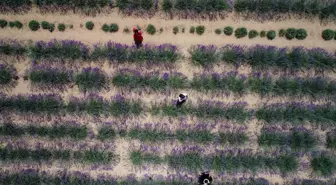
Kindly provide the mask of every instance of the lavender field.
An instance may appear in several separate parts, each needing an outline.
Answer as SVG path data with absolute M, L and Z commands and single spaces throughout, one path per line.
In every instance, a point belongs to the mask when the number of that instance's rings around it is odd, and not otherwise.
M 117 0 L 113 1 L 101 0 L 62 1 L 58 0 L 4 0 L 0 6 L 0 184 L 9 185 L 197 185 L 198 174 L 208 170 L 214 179 L 214 185 L 334 185 L 336 181 L 336 33 L 334 1 L 296 0 L 286 1 L 260 0 L 256 1 L 232 0 Z M 144 45 L 138 49 L 132 42 L 131 29 L 136 26 L 143 29 Z M 188 93 L 188 101 L 180 108 L 175 107 L 179 93 Z

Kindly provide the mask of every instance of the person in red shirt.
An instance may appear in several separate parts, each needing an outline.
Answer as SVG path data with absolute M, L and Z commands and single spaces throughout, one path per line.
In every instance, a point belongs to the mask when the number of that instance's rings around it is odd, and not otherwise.
M 142 33 L 140 29 L 133 28 L 134 36 L 133 34 L 134 41 L 137 47 L 138 48 L 142 46 L 142 44 L 143 38 Z

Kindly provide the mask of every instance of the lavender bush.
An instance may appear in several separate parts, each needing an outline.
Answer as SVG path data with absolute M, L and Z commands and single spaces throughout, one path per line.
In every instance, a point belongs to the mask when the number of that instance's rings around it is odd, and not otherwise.
M 223 102 L 219 102 L 203 101 L 204 102 L 200 102 L 197 106 L 194 105 L 186 106 L 182 109 L 178 109 L 175 105 L 164 105 L 161 107 L 152 106 L 152 111 L 154 112 L 158 112 L 154 110 L 157 109 L 161 109 L 163 115 L 177 117 L 175 116 L 190 115 L 195 116 L 200 118 L 217 119 L 224 119 L 233 120 L 238 122 L 243 123 L 250 119 L 251 115 L 251 111 L 250 111 L 246 108 L 247 104 L 243 102 L 238 102 L 231 104 L 224 104 Z
M 218 62 L 217 49 L 217 47 L 213 45 L 206 45 L 208 46 L 202 45 L 195 45 L 197 46 L 192 46 L 189 50 L 189 52 L 191 56 L 191 60 L 195 65 L 199 65 L 204 67 L 208 66 L 212 66 L 214 64 Z
M 246 76 L 242 75 L 237 75 L 239 74 L 235 71 L 231 71 L 231 72 L 220 74 L 216 73 L 208 74 L 203 74 L 199 75 L 199 74 L 194 75 L 194 79 L 190 82 L 191 88 L 201 91 L 223 91 L 237 93 L 241 95 L 245 93 L 246 91 Z
M 70 60 L 84 60 L 88 59 L 89 54 L 88 51 L 89 51 L 88 46 L 87 46 L 82 43 L 78 41 L 70 40 L 64 40 L 60 41 L 56 40 L 53 40 L 48 42 L 40 41 L 37 42 L 29 48 L 30 52 L 30 56 L 32 59 L 39 60 L 65 61 Z
M 17 77 L 17 72 L 15 67 L 7 64 L 0 64 L 0 85 L 4 86 L 13 85 L 14 79 L 15 78 Z
M 63 87 L 70 84 L 72 80 L 72 71 L 66 70 L 67 69 L 54 68 L 47 65 L 39 65 L 33 64 L 31 68 L 28 71 L 28 77 L 32 84 L 45 86 L 58 87 Z
M 81 72 L 75 75 L 75 79 L 74 80 L 76 84 L 79 88 L 80 90 L 85 92 L 88 91 L 98 91 L 102 89 L 106 88 L 108 79 L 107 77 L 102 70 L 98 68 L 94 68 L 88 67 L 89 68 L 84 68 Z
M 112 82 L 115 86 L 119 87 L 138 88 L 142 88 L 149 87 L 149 88 L 157 91 L 160 90 L 174 89 L 178 89 L 186 87 L 186 77 L 183 75 L 179 73 L 165 73 L 161 76 L 159 72 L 149 73 L 141 75 L 141 73 L 137 71 L 125 70 L 123 70 L 118 73 L 112 78 Z
M 121 95 L 117 95 L 113 97 L 109 104 L 109 113 L 114 116 L 119 116 L 124 115 L 122 116 L 133 115 L 138 115 L 143 111 L 142 108 L 141 102 L 137 101 L 131 101 L 126 99 L 122 96 Z
M 17 56 L 24 56 L 22 55 L 26 54 L 27 50 L 26 46 L 22 43 L 18 41 L 14 40 L 0 40 L 0 55 Z
M 162 64 L 172 64 L 176 62 L 180 59 L 180 54 L 179 54 L 176 46 L 168 44 L 158 45 L 159 46 L 151 45 L 144 45 L 142 48 L 138 49 L 134 46 L 130 46 L 116 43 L 109 42 L 105 45 L 95 45 L 94 49 L 91 55 L 91 60 L 103 59 L 107 59 L 111 62 L 123 63 L 124 62 L 129 62 L 143 64 L 141 63 Z

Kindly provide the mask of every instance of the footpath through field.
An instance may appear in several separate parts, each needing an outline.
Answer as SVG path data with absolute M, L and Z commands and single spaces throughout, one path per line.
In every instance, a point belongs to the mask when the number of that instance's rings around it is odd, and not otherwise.
M 152 24 L 156 27 L 157 33 L 153 35 L 144 34 L 144 43 L 158 44 L 169 43 L 179 46 L 185 52 L 191 45 L 202 44 L 212 44 L 220 46 L 227 44 L 253 45 L 257 44 L 272 45 L 279 47 L 304 46 L 308 48 L 319 47 L 332 51 L 336 49 L 335 41 L 324 41 L 321 36 L 322 31 L 328 28 L 336 30 L 336 24 L 332 23 L 321 25 L 319 19 L 291 19 L 280 21 L 259 23 L 261 22 L 241 20 L 237 18 L 232 14 L 223 20 L 211 21 L 200 21 L 188 19 L 187 20 L 169 19 L 162 19 L 162 17 L 157 16 L 150 19 L 137 18 L 133 17 L 125 17 L 115 12 L 108 14 L 100 14 L 95 17 L 91 17 L 77 14 L 42 14 L 38 13 L 34 10 L 26 14 L 20 15 L 2 15 L 1 17 L 9 21 L 13 21 L 17 20 L 22 21 L 25 25 L 23 29 L 19 30 L 15 28 L 6 28 L 1 30 L 0 39 L 7 38 L 22 40 L 44 40 L 57 39 L 62 40 L 66 39 L 77 40 L 87 43 L 92 43 L 112 41 L 127 44 L 131 44 L 133 41 L 132 35 L 123 33 L 123 28 L 127 27 L 131 28 L 137 25 L 144 29 L 148 24 Z M 274 30 L 277 32 L 281 29 L 294 28 L 298 29 L 302 28 L 306 29 L 308 33 L 308 37 L 303 40 L 287 40 L 286 38 L 277 36 L 274 40 L 269 40 L 265 37 L 263 38 L 259 37 L 252 39 L 247 38 L 237 39 L 234 35 L 228 36 L 215 34 L 215 29 L 219 28 L 222 29 L 227 26 L 232 26 L 234 29 L 240 27 L 245 27 L 249 30 L 265 31 Z M 55 32 L 51 32 L 41 29 L 35 32 L 31 31 L 27 25 L 30 20 L 36 20 L 40 22 L 47 21 L 51 23 L 55 23 L 56 27 Z M 102 25 L 105 24 L 117 23 L 119 26 L 119 31 L 116 33 L 106 33 L 101 30 Z M 204 34 L 201 36 L 189 33 L 190 26 L 204 25 L 206 29 Z M 73 25 L 73 29 L 68 28 L 63 33 L 57 30 L 57 23 L 63 23 L 69 25 Z M 86 21 L 92 21 L 95 25 L 92 31 L 86 29 L 85 26 Z M 178 34 L 174 35 L 173 29 L 177 25 L 180 29 Z M 163 28 L 163 32 L 159 33 L 159 28 Z M 185 27 L 185 33 L 180 32 Z

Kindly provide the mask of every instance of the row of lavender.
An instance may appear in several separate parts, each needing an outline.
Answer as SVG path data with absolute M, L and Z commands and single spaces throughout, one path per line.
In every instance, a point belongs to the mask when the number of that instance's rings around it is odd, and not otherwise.
M 23 184 L 28 185 L 27 182 L 31 182 L 35 185 L 43 184 L 56 185 L 64 184 L 71 185 L 85 185 L 89 184 L 102 185 L 170 185 L 192 185 L 197 184 L 197 175 L 193 174 L 185 174 L 187 175 L 179 174 L 165 176 L 155 175 L 146 175 L 140 178 L 136 178 L 135 175 L 130 175 L 124 178 L 115 176 L 100 175 L 96 178 L 91 177 L 89 174 L 81 172 L 68 172 L 60 171 L 52 175 L 48 172 L 44 171 L 40 171 L 32 169 L 26 169 L 15 173 L 7 171 L 2 171 L 0 175 L 0 181 L 7 185 L 12 185 Z M 241 178 L 236 178 L 228 179 L 224 178 L 220 179 L 215 179 L 217 185 L 272 185 L 274 184 L 263 178 L 259 178 L 251 177 L 249 178 L 243 177 Z M 286 182 L 286 184 L 297 185 L 305 185 L 309 184 L 320 185 L 331 185 L 335 183 L 335 180 L 323 181 L 319 180 L 297 179 L 293 179 L 295 180 Z
M 273 46 L 257 45 L 253 46 L 227 45 L 222 48 L 219 48 L 213 45 L 197 45 L 192 47 L 188 50 L 191 55 L 191 59 L 194 64 L 206 67 L 212 66 L 215 64 L 222 62 L 238 67 L 242 65 L 246 65 L 251 67 L 255 70 L 260 70 L 279 69 L 287 71 L 296 71 L 313 69 L 319 71 L 333 71 L 336 66 L 336 53 L 331 53 L 321 48 L 317 48 L 307 49 L 303 47 L 295 47 L 291 49 L 285 48 L 280 48 Z
M 191 102 L 181 109 L 176 108 L 175 101 L 151 105 L 151 107 L 146 107 L 142 102 L 135 100 L 129 100 L 120 95 L 115 96 L 110 99 L 105 99 L 100 96 L 92 94 L 82 98 L 76 97 L 71 97 L 69 101 L 65 102 L 59 95 L 51 94 L 28 94 L 13 96 L 7 96 L 1 93 L 0 100 L 0 107 L 2 111 L 7 112 L 13 111 L 19 113 L 52 114 L 56 115 L 66 113 L 73 115 L 76 114 L 80 115 L 87 114 L 94 116 L 137 116 L 143 113 L 148 112 L 157 116 L 162 115 L 172 117 L 177 117 L 192 116 L 204 119 L 214 119 L 223 120 L 221 119 L 231 120 L 238 123 L 244 123 L 254 117 L 261 121 L 268 123 L 285 123 L 300 124 L 308 122 L 320 125 L 333 125 L 336 121 L 336 106 L 330 103 L 319 105 L 297 102 L 278 103 L 260 106 L 255 109 L 249 109 L 246 102 L 239 102 L 227 103 L 204 100 L 200 100 L 195 104 Z
M 250 137 L 247 133 L 247 126 L 234 127 L 232 128 L 228 125 L 221 125 L 216 131 L 217 124 L 182 124 L 177 128 L 173 129 L 166 124 L 155 124 L 147 123 L 142 126 L 138 124 L 132 125 L 125 125 L 106 123 L 98 128 L 98 135 L 84 125 L 82 126 L 70 123 L 64 124 L 55 124 L 52 126 L 44 126 L 33 124 L 26 126 L 20 126 L 10 123 L 0 124 L 0 136 L 10 136 L 16 138 L 26 135 L 43 138 L 46 137 L 55 140 L 66 138 L 78 141 L 88 138 L 93 139 L 98 139 L 101 141 L 113 141 L 117 136 L 120 137 L 154 144 L 163 143 L 170 143 L 176 141 L 183 143 L 196 143 L 202 145 L 222 146 L 227 144 L 235 146 L 248 144 Z M 295 126 L 288 130 L 280 129 L 275 126 L 266 126 L 261 130 L 261 134 L 257 136 L 259 146 L 278 146 L 290 148 L 299 151 L 311 151 L 322 145 L 329 149 L 336 149 L 336 130 L 329 130 L 326 135 L 320 136 L 308 129 L 299 126 Z M 326 142 L 323 141 L 326 137 Z
M 0 43 L 0 55 L 21 56 L 28 55 L 31 59 L 41 61 L 55 62 L 80 60 L 78 61 L 92 61 L 107 60 L 114 63 L 121 63 L 128 62 L 141 64 L 141 63 L 164 64 L 171 64 L 177 62 L 181 57 L 176 46 L 170 44 L 156 45 L 145 45 L 138 50 L 135 45 L 131 46 L 124 44 L 109 42 L 105 44 L 96 44 L 92 46 L 86 45 L 79 41 L 69 40 L 53 40 L 49 42 L 39 41 L 33 44 L 26 45 L 24 43 L 12 40 L 2 40 Z
M 155 168 L 161 165 L 166 165 L 171 169 L 189 172 L 197 172 L 204 169 L 212 170 L 219 173 L 225 173 L 232 174 L 241 172 L 246 173 L 258 173 L 281 174 L 286 175 L 286 174 L 299 172 L 303 169 L 300 165 L 300 160 L 305 154 L 288 151 L 282 149 L 278 150 L 262 151 L 255 152 L 251 149 L 233 149 L 217 150 L 214 152 L 209 153 L 207 149 L 195 146 L 174 147 L 171 151 L 162 153 L 159 147 L 145 146 L 140 146 L 140 149 L 134 149 L 131 151 L 130 158 L 132 164 L 141 167 L 145 166 Z M 304 170 L 310 169 L 313 171 L 312 175 L 323 176 L 329 176 L 334 174 L 336 162 L 335 158 L 332 154 L 321 151 L 317 151 L 309 156 L 310 163 L 306 166 Z
M 40 41 L 28 46 L 15 41 L 0 41 L 0 54 L 16 56 L 21 56 L 27 53 L 33 60 L 44 61 L 71 61 L 75 60 L 86 61 L 92 61 L 107 60 L 113 63 L 123 63 L 127 62 L 139 64 L 147 63 L 148 64 L 173 64 L 180 60 L 182 55 L 175 45 L 166 44 L 157 46 L 146 45 L 142 48 L 138 49 L 134 46 L 127 45 L 109 42 L 103 45 L 101 44 L 94 45 L 92 49 L 88 46 L 78 41 L 68 40 L 58 41 L 54 40 L 49 42 Z M 191 60 L 194 64 L 208 67 L 220 62 L 224 62 L 238 67 L 241 65 L 248 65 L 257 70 L 277 69 L 294 71 L 306 69 L 314 69 L 320 71 L 333 71 L 336 67 L 336 57 L 335 53 L 331 53 L 321 48 L 308 49 L 301 47 L 295 47 L 291 49 L 285 48 L 278 48 L 274 46 L 269 46 L 257 45 L 248 47 L 236 45 L 227 45 L 220 49 L 213 45 L 197 45 L 191 47 L 189 51 L 191 55 Z
M 250 93 L 255 93 L 264 96 L 295 96 L 299 97 L 306 96 L 316 98 L 333 97 L 336 92 L 336 82 L 328 78 L 318 77 L 303 78 L 299 77 L 291 77 L 273 78 L 267 74 L 253 73 L 248 76 L 240 75 L 235 71 L 228 72 L 223 74 L 215 73 L 209 74 L 205 73 L 201 74 L 195 74 L 193 79 L 189 80 L 184 74 L 174 72 L 168 73 L 153 72 L 144 74 L 138 71 L 123 69 L 117 72 L 114 76 L 110 77 L 99 68 L 85 68 L 81 71 L 76 73 L 72 70 L 67 69 L 63 67 L 59 68 L 51 67 L 48 65 L 41 65 L 33 64 L 31 68 L 27 70 L 26 75 L 32 85 L 42 89 L 65 89 L 77 85 L 82 92 L 95 92 L 108 89 L 110 83 L 119 88 L 140 89 L 147 89 L 155 91 L 161 91 L 175 89 L 185 89 L 190 88 L 198 91 L 207 92 L 217 92 L 234 93 L 241 96 Z M 13 87 L 14 82 L 17 77 L 17 73 L 15 68 L 9 65 L 2 64 L 0 67 L 0 84 Z

